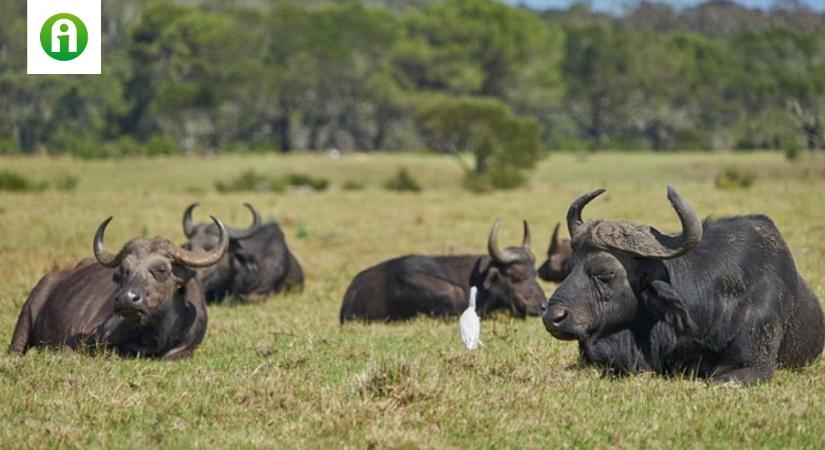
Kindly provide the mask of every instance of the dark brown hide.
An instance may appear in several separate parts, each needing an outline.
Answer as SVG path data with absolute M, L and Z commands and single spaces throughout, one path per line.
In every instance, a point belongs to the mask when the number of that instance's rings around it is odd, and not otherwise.
M 536 281 L 535 260 L 529 248 L 529 228 L 526 223 L 522 245 L 499 249 L 497 241 L 498 220 L 492 229 L 488 242 L 489 255 L 435 256 L 410 255 L 385 261 L 358 274 L 347 290 L 341 307 L 340 318 L 342 323 L 350 320 L 379 321 L 405 320 L 420 314 L 438 317 L 459 315 L 467 306 L 470 286 L 478 287 L 477 307 L 482 315 L 498 309 L 509 310 L 513 316 L 538 315 L 546 297 Z
M 95 253 L 99 260 L 85 259 L 73 269 L 53 272 L 43 277 L 33 290 L 21 310 L 9 349 L 10 353 L 22 354 L 32 347 L 64 347 L 94 351 L 107 348 L 124 355 L 170 358 L 188 357 L 203 339 L 206 330 L 207 316 L 203 289 L 190 267 L 204 265 L 218 260 L 226 250 L 228 240 L 223 232 L 222 243 L 213 252 L 193 252 L 182 249 L 163 238 L 135 239 L 126 244 L 116 255 L 106 252 L 101 240 L 108 219 L 99 229 L 95 239 Z M 215 220 L 222 231 L 224 226 Z

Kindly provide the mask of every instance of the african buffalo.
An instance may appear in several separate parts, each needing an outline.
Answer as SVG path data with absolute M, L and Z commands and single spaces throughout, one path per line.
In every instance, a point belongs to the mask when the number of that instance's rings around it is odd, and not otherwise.
M 210 252 L 194 252 L 183 249 L 163 238 L 137 238 L 125 244 L 117 254 L 108 253 L 103 244 L 104 232 L 110 221 L 110 217 L 100 225 L 95 234 L 93 247 L 96 260 L 86 259 L 72 269 L 52 272 L 43 277 L 33 290 L 21 310 L 9 349 L 11 354 L 22 354 L 32 347 L 64 347 L 94 351 L 99 348 L 109 348 L 122 355 L 169 358 L 188 357 L 201 342 L 206 332 L 207 316 L 203 288 L 192 269 L 210 266 L 220 260 L 229 245 L 224 225 L 214 217 L 215 226 L 220 230 L 219 244 Z
M 530 230 L 525 220 L 522 245 L 500 249 L 497 242 L 500 220 L 496 220 L 488 239 L 488 255 L 438 256 L 409 255 L 385 261 L 358 274 L 348 288 L 344 297 L 340 315 L 341 323 L 352 320 L 375 321 L 392 321 L 409 319 L 419 314 L 439 317 L 459 315 L 468 305 L 468 295 L 471 286 L 478 286 L 477 307 L 482 315 L 497 309 L 508 309 L 513 316 L 539 315 L 546 298 L 536 281 L 535 258 L 530 249 Z
M 812 363 L 822 351 L 825 329 L 820 303 L 797 272 L 791 255 L 779 231 L 768 217 L 760 215 L 707 219 L 702 223 L 690 207 L 672 187 L 668 187 L 668 197 L 681 222 L 683 230 L 680 236 L 666 235 L 652 227 L 624 221 L 581 221 L 581 210 L 593 199 L 605 191 L 600 189 L 581 196 L 570 205 L 567 221 L 572 243 L 571 271 L 549 300 L 543 318 L 546 329 L 557 339 L 578 341 L 582 361 L 618 374 L 649 370 L 664 374 L 690 374 L 720 382 L 731 381 L 747 384 L 769 379 L 777 367 L 799 368 Z
M 557 223 L 552 234 L 551 241 L 547 253 L 547 259 L 540 267 L 538 271 L 538 275 L 542 280 L 559 283 L 564 280 L 569 273 L 569 259 L 572 252 L 570 240 L 566 238 L 559 242 L 558 235 L 560 225 Z
M 242 299 L 290 290 L 302 290 L 304 278 L 301 266 L 294 255 L 287 246 L 284 234 L 278 225 L 274 223 L 262 225 L 260 214 L 252 205 L 244 203 L 253 215 L 253 224 L 244 230 L 228 228 L 229 242 L 229 249 L 226 255 L 215 265 L 198 271 L 198 278 L 205 286 L 207 302 L 220 301 L 227 297 Z M 199 204 L 195 203 L 186 208 L 183 215 L 183 230 L 189 241 L 185 246 L 187 249 L 207 251 L 215 247 L 218 241 L 218 230 L 214 225 L 205 223 L 192 224 L 192 211 Z

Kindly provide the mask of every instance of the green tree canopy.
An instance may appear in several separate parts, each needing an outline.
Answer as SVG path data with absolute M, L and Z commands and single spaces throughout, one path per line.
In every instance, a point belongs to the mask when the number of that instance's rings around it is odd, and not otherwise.
M 479 187 L 510 188 L 524 183 L 523 169 L 532 168 L 540 155 L 541 128 L 535 119 L 517 115 L 502 100 L 486 97 L 464 97 L 437 100 L 422 108 L 417 115 L 418 122 L 426 141 L 430 147 L 438 151 L 454 155 L 465 169 L 468 181 L 472 186 Z M 470 168 L 463 162 L 462 155 L 467 151 L 474 157 L 474 167 Z

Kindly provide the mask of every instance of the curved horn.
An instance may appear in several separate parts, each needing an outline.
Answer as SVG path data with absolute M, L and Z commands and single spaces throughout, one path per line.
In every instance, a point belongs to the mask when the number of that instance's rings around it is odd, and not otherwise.
M 228 234 L 225 227 L 221 221 L 212 216 L 210 216 L 213 221 L 220 231 L 219 243 L 213 250 L 206 252 L 199 252 L 187 250 L 171 243 L 169 251 L 171 257 L 178 263 L 193 268 L 206 267 L 217 263 L 224 255 L 228 248 L 229 241 Z
M 227 228 L 228 234 L 231 239 L 242 240 L 250 237 L 257 232 L 261 224 L 261 216 L 254 206 L 248 203 L 244 203 L 244 205 L 251 213 L 253 217 L 252 225 L 245 229 L 239 229 Z
M 683 200 L 672 186 L 667 187 L 667 196 L 672 206 L 680 219 L 682 230 L 681 234 L 676 236 L 664 234 L 652 227 L 623 221 L 603 222 L 596 226 L 593 231 L 593 239 L 595 244 L 604 247 L 613 248 L 646 258 L 659 259 L 670 259 L 683 255 L 691 250 L 701 241 L 703 233 L 702 223 L 691 207 Z
M 502 250 L 498 247 L 498 230 L 501 222 L 501 218 L 497 218 L 490 233 L 488 240 L 488 251 L 490 256 L 499 263 L 505 263 L 503 264 L 514 262 L 518 257 Z
M 583 208 L 591 201 L 606 191 L 605 189 L 601 188 L 582 195 L 572 202 L 568 210 L 567 219 L 568 230 L 571 238 L 576 236 L 583 222 L 581 215 Z
M 548 255 L 552 255 L 559 245 L 558 236 L 560 227 L 560 223 L 557 223 L 554 228 L 548 249 Z
M 531 235 L 528 223 L 526 220 L 523 220 L 523 236 L 522 247 L 526 249 L 530 249 L 531 241 Z
M 102 265 L 106 267 L 113 268 L 119 266 L 123 258 L 125 246 L 115 255 L 105 249 L 103 241 L 105 230 L 112 219 L 111 215 L 100 224 L 95 234 L 93 242 L 93 250 L 96 260 Z
M 199 203 L 192 203 L 184 210 L 182 222 L 183 228 L 184 233 L 187 239 L 191 239 L 195 232 L 194 227 L 192 220 L 192 213 L 193 209 L 199 205 Z

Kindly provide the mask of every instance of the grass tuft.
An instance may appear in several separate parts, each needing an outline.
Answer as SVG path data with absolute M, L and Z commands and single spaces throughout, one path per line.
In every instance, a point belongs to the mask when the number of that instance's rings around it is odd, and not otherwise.
M 715 185 L 717 189 L 725 190 L 738 189 L 747 189 L 751 187 L 756 179 L 754 175 L 750 173 L 737 169 L 731 168 L 727 168 L 718 175 L 715 180 Z
M 215 182 L 215 188 L 220 193 L 253 192 L 274 192 L 281 193 L 287 190 L 310 191 L 325 191 L 329 185 L 329 180 L 321 177 L 316 177 L 301 173 L 291 173 L 281 177 L 275 177 L 259 173 L 254 170 L 246 170 L 234 178 L 226 180 L 219 180 Z
M 401 167 L 394 176 L 390 178 L 384 183 L 384 187 L 388 190 L 402 192 L 420 192 L 421 188 L 418 182 L 413 177 L 406 167 Z
M 35 182 L 17 173 L 4 170 L 0 172 L 0 191 L 19 192 L 38 192 L 46 189 L 47 185 L 45 183 Z

